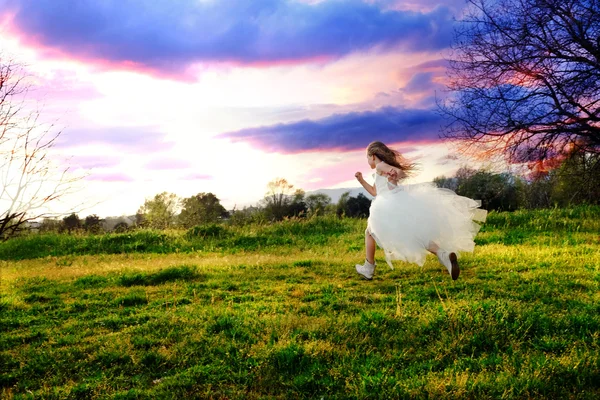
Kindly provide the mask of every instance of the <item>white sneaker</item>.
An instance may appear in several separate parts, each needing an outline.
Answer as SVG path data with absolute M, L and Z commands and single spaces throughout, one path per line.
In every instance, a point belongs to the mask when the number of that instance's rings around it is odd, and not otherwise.
M 373 277 L 376 264 L 371 264 L 366 259 L 363 265 L 358 264 L 356 265 L 356 269 L 357 273 L 367 280 L 372 280 Z
M 454 252 L 450 252 L 440 249 L 437 253 L 438 260 L 446 267 L 453 280 L 458 279 L 460 273 L 460 269 L 458 263 L 456 254 Z
M 378 263 L 372 264 L 366 260 L 365 261 L 364 265 L 356 264 L 356 272 L 358 272 L 358 274 L 364 278 L 369 281 L 373 279 L 373 275 L 375 272 L 375 267 Z

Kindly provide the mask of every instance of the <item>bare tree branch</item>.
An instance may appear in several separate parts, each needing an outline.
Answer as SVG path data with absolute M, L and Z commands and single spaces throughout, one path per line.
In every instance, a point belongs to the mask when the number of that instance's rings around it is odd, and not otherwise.
M 29 222 L 39 218 L 59 215 L 51 211 L 51 206 L 58 200 L 74 192 L 74 183 L 82 177 L 71 177 L 68 168 L 59 168 L 50 159 L 49 154 L 61 132 L 56 130 L 53 125 L 45 125 L 40 122 L 40 110 L 29 110 L 25 102 L 29 88 L 25 82 L 26 75 L 23 66 L 11 59 L 0 59 L 0 235 L 0 239 L 5 240 L 17 234 L 28 226 Z
M 571 152 L 572 143 L 577 143 L 585 152 L 600 153 L 600 0 L 469 0 L 470 8 L 455 32 L 455 42 L 450 60 L 448 91 L 450 95 L 446 101 L 438 101 L 440 111 L 448 119 L 443 131 L 444 136 L 462 143 L 467 151 L 501 152 L 513 162 L 530 162 Z

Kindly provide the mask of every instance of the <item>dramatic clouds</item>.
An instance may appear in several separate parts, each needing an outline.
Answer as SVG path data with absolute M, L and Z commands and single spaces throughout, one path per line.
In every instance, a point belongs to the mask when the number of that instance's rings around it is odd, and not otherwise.
M 391 107 L 385 107 L 375 111 L 356 112 L 343 114 L 337 114 L 318 120 L 305 120 L 292 123 L 245 129 L 239 131 L 220 134 L 218 138 L 226 138 L 235 142 L 242 141 L 247 142 L 266 151 L 271 151 L 283 153 L 296 153 L 308 151 L 350 151 L 365 148 L 372 140 L 380 140 L 387 143 L 416 142 L 426 143 L 437 140 L 441 117 L 432 110 L 406 109 Z
M 401 49 L 408 51 L 429 51 L 448 47 L 451 38 L 452 14 L 450 7 L 436 7 L 427 12 L 381 8 L 379 4 L 354 0 L 338 0 L 311 2 L 271 0 L 167 1 L 116 0 L 92 1 L 21 0 L 0 0 L 0 9 L 11 18 L 12 30 L 25 41 L 43 48 L 48 53 L 127 68 L 147 70 L 164 75 L 184 75 L 187 68 L 194 63 L 273 64 L 335 59 L 357 51 Z
M 282 176 L 301 189 L 356 187 L 354 172 L 370 173 L 363 150 L 374 139 L 387 143 L 424 165 L 420 181 L 448 173 L 457 164 L 447 158 L 447 145 L 437 137 L 443 119 L 436 111 L 436 99 L 444 95 L 447 62 L 443 59 L 452 39 L 454 19 L 460 17 L 465 0 L 0 0 L 0 61 L 13 51 L 28 69 L 32 109 L 43 108 L 43 122 L 63 130 L 52 153 L 63 163 L 84 174 L 86 196 L 105 202 L 93 212 L 103 216 L 135 212 L 146 198 L 166 190 L 185 197 L 200 192 L 213 192 L 228 206 L 257 204 L 269 181 Z

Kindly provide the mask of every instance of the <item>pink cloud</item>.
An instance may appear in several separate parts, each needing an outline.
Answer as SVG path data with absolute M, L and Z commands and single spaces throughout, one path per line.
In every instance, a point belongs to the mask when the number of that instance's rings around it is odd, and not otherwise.
M 312 169 L 307 173 L 301 186 L 304 190 L 313 190 L 331 187 L 347 181 L 355 179 L 355 173 L 360 171 L 367 182 L 371 181 L 373 172 L 368 165 L 365 152 L 357 152 L 347 161 L 340 161 L 339 163 Z M 418 143 L 401 143 L 387 144 L 393 149 L 398 151 L 402 154 L 406 154 L 413 151 L 417 150 L 417 146 L 424 144 L 420 142 Z
M 52 77 L 34 76 L 29 79 L 35 88 L 32 94 L 40 100 L 47 99 L 52 102 L 61 101 L 71 101 L 75 100 L 79 101 L 101 97 L 100 92 L 92 85 L 87 83 L 83 83 L 77 79 L 76 74 L 62 71 L 55 73 Z
M 70 157 L 68 161 L 70 165 L 85 169 L 100 168 L 114 167 L 120 163 L 120 158 L 115 156 L 107 155 L 77 155 Z
M 342 163 L 334 165 L 330 165 L 310 170 L 309 174 L 307 174 L 307 182 L 301 185 L 304 190 L 313 190 L 332 187 L 340 183 L 354 179 L 355 172 L 360 171 L 367 171 L 368 167 L 366 159 L 362 162 L 354 161 L 347 163 Z M 364 179 L 369 179 L 366 175 Z
M 159 158 L 149 161 L 144 167 L 153 170 L 169 170 L 184 169 L 189 168 L 193 165 L 188 161 L 175 158 Z
M 121 173 L 102 173 L 98 174 L 92 174 L 84 178 L 89 181 L 117 182 L 131 182 L 135 180 L 131 177 Z
M 119 152 L 147 152 L 145 153 L 164 151 L 172 147 L 175 143 L 164 141 L 166 134 L 158 131 L 153 127 L 146 127 L 142 126 L 134 127 L 104 127 L 106 128 L 82 126 L 80 127 L 71 127 L 65 130 L 56 141 L 55 147 L 64 149 L 73 147 L 94 145 L 99 144 L 113 147 Z
M 186 180 L 212 180 L 214 177 L 210 175 L 206 174 L 198 173 L 191 173 L 181 178 L 181 179 Z

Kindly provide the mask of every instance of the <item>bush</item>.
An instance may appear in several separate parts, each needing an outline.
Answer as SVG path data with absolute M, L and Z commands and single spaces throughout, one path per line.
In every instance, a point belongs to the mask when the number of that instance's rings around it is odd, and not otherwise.
M 194 280 L 201 277 L 195 266 L 190 266 L 184 265 L 182 266 L 170 267 L 154 273 L 140 273 L 124 274 L 119 277 L 119 284 L 126 287 L 133 286 L 150 286 L 159 285 L 167 282 L 180 281 L 178 280 L 189 281 Z
M 210 224 L 206 225 L 199 225 L 194 227 L 190 229 L 186 232 L 186 237 L 191 238 L 208 238 L 206 237 L 215 238 L 221 238 L 229 236 L 228 230 L 224 227 L 220 225 L 216 224 Z

